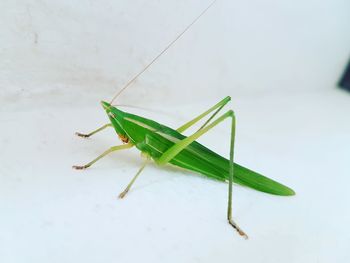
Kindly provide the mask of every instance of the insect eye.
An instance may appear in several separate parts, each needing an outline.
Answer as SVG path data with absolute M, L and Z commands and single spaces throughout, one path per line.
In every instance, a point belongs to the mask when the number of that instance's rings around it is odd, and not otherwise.
M 109 112 L 108 115 L 113 118 L 116 118 L 115 114 L 111 112 Z

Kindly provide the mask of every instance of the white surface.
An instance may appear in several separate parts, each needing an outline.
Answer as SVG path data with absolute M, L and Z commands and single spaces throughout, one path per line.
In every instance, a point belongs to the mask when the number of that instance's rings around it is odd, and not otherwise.
M 116 89 L 136 72 L 182 29 L 205 4 L 201 1 L 139 1 L 101 2 L 79 1 L 79 6 L 68 1 L 0 1 L 1 22 L 0 129 L 0 262 L 194 262 L 348 262 L 350 258 L 347 249 L 350 242 L 350 231 L 347 226 L 350 219 L 349 204 L 350 104 L 350 94 L 335 90 L 335 84 L 349 53 L 349 2 L 340 0 L 321 3 L 300 1 L 277 3 L 273 1 L 219 2 L 183 39 L 128 91 L 120 98 L 119 103 L 155 108 L 159 113 L 132 110 L 174 127 L 203 111 L 227 94 L 233 97 L 232 106 L 238 117 L 236 156 L 238 162 L 290 186 L 298 193 L 295 197 L 275 197 L 239 187 L 234 187 L 234 217 L 251 238 L 247 241 L 242 239 L 226 223 L 227 185 L 171 168 L 147 167 L 125 200 L 118 200 L 117 195 L 128 183 L 140 165 L 140 154 L 134 150 L 111 154 L 87 171 L 72 171 L 71 164 L 84 164 L 110 146 L 120 143 L 112 131 L 105 131 L 88 140 L 78 138 L 73 135 L 75 131 L 88 131 L 106 122 L 107 118 L 98 103 L 101 98 L 109 98 Z M 227 122 L 199 140 L 222 155 L 228 155 L 229 129 Z
M 148 166 L 125 200 L 118 200 L 117 195 L 127 184 L 141 164 L 140 155 L 134 150 L 112 154 L 87 171 L 75 171 L 71 169 L 71 164 L 81 164 L 93 158 L 108 147 L 119 143 L 112 131 L 107 131 L 87 140 L 72 136 L 75 130 L 87 131 L 105 122 L 107 118 L 99 106 L 86 109 L 51 109 L 1 114 L 2 127 L 1 134 L 1 203 L 0 233 L 1 262 L 208 262 L 230 260 L 243 260 L 247 262 L 346 262 L 350 259 L 347 250 L 350 239 L 350 233 L 347 227 L 350 217 L 348 206 L 349 198 L 349 137 L 350 127 L 347 116 L 350 111 L 350 95 L 335 91 L 319 95 L 315 93 L 287 98 L 277 97 L 268 97 L 252 100 L 240 99 L 235 100 L 238 122 L 236 155 L 239 162 L 293 187 L 298 194 L 294 197 L 277 197 L 238 187 L 234 187 L 234 217 L 251 238 L 247 241 L 241 238 L 226 222 L 227 186 L 183 171 Z M 221 153 L 227 155 L 229 138 L 228 126 L 226 123 L 200 141 Z M 178 113 L 178 119 L 156 116 L 165 123 L 177 126 L 192 115 L 185 110 L 200 112 L 215 101 L 209 101 L 200 105 L 189 105 L 182 108 L 171 108 Z

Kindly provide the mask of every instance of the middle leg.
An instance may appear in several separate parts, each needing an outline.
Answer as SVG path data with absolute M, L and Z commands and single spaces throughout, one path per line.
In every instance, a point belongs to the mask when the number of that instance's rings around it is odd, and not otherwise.
M 129 191 L 133 184 L 144 169 L 148 163 L 149 159 L 148 157 L 143 163 L 142 165 L 136 174 L 127 186 L 124 191 L 119 194 L 119 198 L 121 198 L 121 199 L 125 197 L 125 196 Z
M 96 162 L 105 156 L 114 151 L 122 150 L 123 149 L 127 149 L 133 147 L 134 145 L 130 143 L 121 145 L 117 146 L 114 146 L 107 150 L 96 158 L 90 162 L 84 165 L 79 166 L 75 165 L 71 167 L 78 170 L 80 170 L 85 169 L 89 167 Z

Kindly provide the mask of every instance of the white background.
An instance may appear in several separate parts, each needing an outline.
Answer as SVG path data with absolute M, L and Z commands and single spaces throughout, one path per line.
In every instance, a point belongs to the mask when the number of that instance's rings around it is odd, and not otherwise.
M 19 1 L 1 0 L 0 9 L 0 262 L 312 262 L 349 262 L 348 250 L 350 242 L 349 213 L 350 94 L 336 89 L 337 82 L 350 54 L 350 4 L 348 0 L 319 1 L 220 1 L 119 99 L 117 103 L 144 107 L 150 110 L 125 109 L 147 116 L 175 128 L 206 109 L 228 94 L 233 98 L 231 106 L 237 114 L 237 140 L 235 153 L 237 162 L 291 186 L 298 194 L 293 197 L 277 197 L 238 187 L 234 187 L 234 217 L 251 238 L 247 241 L 242 239 L 225 222 L 227 186 L 171 167 L 148 166 L 125 200 L 118 200 L 117 195 L 127 184 L 142 162 L 136 149 L 112 154 L 87 171 L 72 171 L 71 165 L 87 162 L 109 147 L 120 143 L 112 131 L 105 131 L 86 141 L 74 136 L 74 131 L 89 131 L 105 123 L 107 119 L 99 104 L 100 99 L 110 99 L 116 91 L 140 70 L 207 6 L 210 1 L 142 1 L 67 1 Z M 227 157 L 229 139 L 229 124 L 223 124 L 199 141 Z

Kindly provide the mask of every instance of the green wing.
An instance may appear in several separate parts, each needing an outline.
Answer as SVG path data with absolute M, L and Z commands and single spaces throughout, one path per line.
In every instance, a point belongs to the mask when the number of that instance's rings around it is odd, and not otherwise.
M 244 167 L 237 164 L 235 166 L 234 181 L 239 184 L 264 192 L 276 195 L 288 196 L 295 195 L 295 192 L 290 188 L 269 178 L 262 175 Z
M 122 123 L 123 128 L 138 149 L 148 154 L 157 162 L 161 155 L 178 141 L 187 137 L 169 127 L 160 124 L 154 121 L 135 115 L 123 112 L 113 108 L 116 116 L 120 117 L 117 123 Z M 199 143 L 194 141 L 172 159 L 169 163 L 183 168 L 197 172 L 210 178 L 222 181 L 227 181 L 229 176 L 229 160 L 221 156 Z M 234 168 L 234 182 L 254 189 L 260 191 L 272 194 L 286 196 L 296 194 L 293 190 L 286 186 L 235 163 Z
M 171 164 L 190 170 L 197 172 L 210 178 L 222 181 L 227 181 L 229 176 L 229 160 L 221 156 L 197 142 L 193 142 L 170 161 Z M 234 182 L 241 185 L 260 191 L 276 195 L 287 196 L 294 195 L 295 193 L 292 189 L 284 185 L 236 163 L 234 165 Z M 155 133 L 147 135 L 147 143 L 150 148 L 146 147 L 142 147 L 142 150 L 147 152 L 156 160 L 170 147 L 175 143 Z M 163 126 L 162 132 L 181 140 L 186 137 L 173 130 Z

